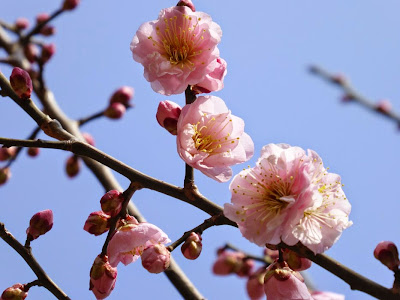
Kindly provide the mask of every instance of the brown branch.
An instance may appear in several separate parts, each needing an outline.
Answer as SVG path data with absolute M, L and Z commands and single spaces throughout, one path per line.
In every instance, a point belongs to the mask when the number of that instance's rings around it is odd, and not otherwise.
M 336 75 L 327 71 L 320 67 L 316 66 L 310 66 L 310 72 L 322 78 L 327 81 L 340 87 L 343 91 L 346 98 L 357 103 L 371 111 L 378 113 L 394 121 L 400 126 L 400 115 L 395 112 L 391 110 L 390 111 L 380 110 L 377 106 L 375 102 L 360 94 L 351 84 L 346 78 Z
M 26 248 L 20 243 L 14 237 L 10 232 L 8 232 L 3 223 L 0 222 L 0 237 L 18 253 L 25 261 L 36 275 L 39 281 L 39 285 L 35 280 L 35 284 L 45 287 L 48 290 L 58 299 L 71 300 L 51 279 L 42 268 L 31 253 L 31 248 Z

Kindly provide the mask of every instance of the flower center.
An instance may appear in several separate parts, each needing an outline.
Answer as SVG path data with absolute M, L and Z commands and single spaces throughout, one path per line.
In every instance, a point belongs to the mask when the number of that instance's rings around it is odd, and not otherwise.
M 164 18 L 164 25 L 162 29 L 158 25 L 156 29 L 157 40 L 151 36 L 147 38 L 153 41 L 153 46 L 157 47 L 160 52 L 168 59 L 171 65 L 177 65 L 182 69 L 186 66 L 191 69 L 193 69 L 195 64 L 193 62 L 196 57 L 201 54 L 203 50 L 199 49 L 204 39 L 203 33 L 207 30 L 200 30 L 198 24 L 201 18 L 198 18 L 196 23 L 192 24 L 192 17 L 187 15 L 183 14 L 180 21 L 177 16 L 169 18 Z
M 229 123 L 233 120 L 225 116 L 223 122 L 219 122 L 214 116 L 205 124 L 200 126 L 201 122 L 200 121 L 192 125 L 194 132 L 192 138 L 195 144 L 196 149 L 201 152 L 205 152 L 211 154 L 217 154 L 222 152 L 216 151 L 226 144 L 233 144 L 240 139 L 239 137 L 235 138 L 230 138 L 230 133 L 226 134 L 220 138 L 218 138 Z M 204 114 L 204 118 L 208 115 Z

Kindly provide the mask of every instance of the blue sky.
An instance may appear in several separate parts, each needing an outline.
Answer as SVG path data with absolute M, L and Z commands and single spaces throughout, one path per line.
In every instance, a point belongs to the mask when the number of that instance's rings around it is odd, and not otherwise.
M 340 104 L 340 91 L 308 73 L 307 67 L 314 63 L 333 71 L 347 74 L 357 89 L 374 100 L 391 99 L 395 110 L 400 110 L 399 68 L 400 38 L 398 34 L 400 2 L 396 1 L 293 1 L 289 2 L 251 1 L 251 5 L 236 1 L 195 1 L 196 9 L 210 14 L 223 30 L 223 37 L 219 47 L 221 55 L 229 64 L 224 90 L 213 94 L 223 98 L 233 113 L 246 121 L 246 130 L 255 142 L 255 154 L 251 161 L 234 169 L 235 174 L 248 164 L 253 167 L 262 147 L 269 143 L 286 143 L 316 150 L 330 171 L 341 175 L 346 195 L 352 205 L 351 220 L 355 223 L 327 253 L 365 276 L 391 287 L 393 275 L 372 257 L 374 247 L 381 240 L 400 242 L 398 213 L 400 198 L 397 191 L 399 176 L 399 134 L 395 124 L 354 104 Z M 160 10 L 176 3 L 158 0 L 150 1 L 83 1 L 79 9 L 56 19 L 57 35 L 49 39 L 57 45 L 57 52 L 47 67 L 45 77 L 61 107 L 72 118 L 80 118 L 104 108 L 112 92 L 122 84 L 135 87 L 135 107 L 120 121 L 100 120 L 87 125 L 83 129 L 95 137 L 97 147 L 141 171 L 176 185 L 183 185 L 184 165 L 177 154 L 175 139 L 157 124 L 155 114 L 159 102 L 168 99 L 184 104 L 184 95 L 167 97 L 154 93 L 143 75 L 143 68 L 130 57 L 129 44 L 137 29 L 143 22 L 156 19 Z M 74 299 L 92 299 L 92 294 L 88 291 L 90 266 L 101 249 L 105 237 L 93 237 L 81 229 L 90 212 L 100 210 L 99 201 L 104 191 L 89 171 L 84 168 L 76 179 L 70 180 L 64 175 L 64 165 L 69 153 L 46 149 L 34 160 L 23 154 L 12 167 L 12 181 L 0 188 L 0 220 L 22 242 L 30 218 L 35 212 L 45 209 L 53 209 L 55 222 L 51 232 L 32 243 L 34 254 L 53 279 Z M 207 299 L 245 299 L 245 280 L 232 277 L 215 277 L 210 270 L 218 247 L 228 241 L 253 254 L 261 253 L 261 249 L 242 238 L 238 229 L 223 227 L 209 229 L 203 236 L 203 254 L 195 261 L 187 261 L 176 250 L 175 258 Z M 134 195 L 133 200 L 149 221 L 162 228 L 174 240 L 206 219 L 207 215 L 180 201 L 154 192 L 143 190 Z M 179 299 L 179 295 L 164 276 L 148 274 L 139 263 L 119 268 L 117 285 L 109 299 L 151 298 Z M 0 137 L 26 138 L 35 126 L 34 122 L 6 97 L 0 100 Z M 0 291 L 17 282 L 29 282 L 36 278 L 19 256 L 4 243 L 0 241 Z M 21 16 L 34 20 L 36 13 L 53 11 L 60 2 L 52 0 L 2 0 L 0 18 L 10 22 Z M 345 294 L 348 299 L 372 299 L 362 293 L 351 291 L 348 285 L 317 266 L 313 266 L 308 273 L 318 288 Z M 220 205 L 230 201 L 229 183 L 220 184 L 196 171 L 196 181 L 202 193 Z M 45 289 L 36 287 L 30 290 L 30 299 L 54 299 Z M 0 70 L 8 76 L 12 70 L 2 64 Z M 124 188 L 130 182 L 116 174 Z

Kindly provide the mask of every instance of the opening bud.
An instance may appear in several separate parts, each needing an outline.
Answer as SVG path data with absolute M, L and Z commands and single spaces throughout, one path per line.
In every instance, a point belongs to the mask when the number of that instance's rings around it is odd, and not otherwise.
M 28 294 L 28 291 L 25 291 L 25 285 L 18 283 L 17 283 L 3 291 L 3 292 L 0 299 L 3 300 L 22 300 L 26 298 Z
M 38 156 L 40 152 L 40 148 L 34 147 L 30 147 L 29 149 L 28 147 L 27 153 L 30 157 L 34 157 Z
M 185 243 L 182 245 L 181 250 L 184 257 L 188 259 L 193 260 L 197 259 L 200 255 L 202 250 L 202 238 L 200 234 L 193 232 L 191 232 L 190 236 L 186 239 Z
M 264 289 L 267 299 L 296 299 L 300 300 L 302 299 L 306 300 L 312 299 L 307 287 L 304 282 L 304 280 L 301 275 L 297 272 L 289 268 L 286 262 L 275 262 L 268 267 L 266 274 L 264 278 Z
M 71 178 L 77 176 L 80 170 L 80 162 L 79 158 L 75 155 L 69 157 L 66 162 L 66 168 L 65 168 L 67 176 Z
M 55 44 L 51 43 L 51 44 L 44 45 L 42 48 L 41 56 L 40 60 L 42 64 L 44 64 L 48 62 L 52 57 L 56 51 L 56 49 Z
M 288 264 L 291 269 L 297 271 L 302 271 L 307 269 L 311 267 L 312 262 L 310 260 L 300 256 L 295 252 L 288 249 L 283 249 L 283 258 Z
M 400 264 L 398 250 L 396 246 L 393 242 L 387 241 L 381 241 L 376 247 L 374 251 L 374 257 L 391 270 L 394 271 L 398 270 L 398 268 Z
M 62 7 L 63 10 L 72 10 L 76 8 L 80 3 L 80 0 L 65 0 Z
M 195 9 L 195 7 L 191 0 L 180 0 L 177 4 L 177 6 L 185 6 L 189 7 L 193 12 L 197 11 Z
M 113 93 L 110 99 L 110 104 L 115 103 L 119 103 L 123 104 L 128 107 L 129 105 L 130 107 L 130 100 L 133 98 L 134 94 L 134 90 L 132 87 L 126 86 L 122 86 Z
M 160 102 L 158 108 L 156 116 L 156 118 L 159 124 L 173 135 L 177 135 L 177 123 L 182 110 L 180 106 L 177 104 L 171 101 L 167 100 Z
M 28 73 L 24 70 L 18 67 L 15 67 L 12 72 L 10 78 L 10 83 L 13 89 L 17 95 L 21 98 L 30 98 L 33 89 L 32 85 L 32 81 Z
M 104 299 L 109 296 L 113 289 L 114 289 L 117 277 L 117 268 L 110 265 L 108 261 L 108 256 L 96 256 L 96 258 L 91 268 L 90 273 L 90 285 L 89 289 L 93 292 L 97 299 Z
M 23 30 L 29 27 L 29 23 L 28 19 L 21 17 L 22 18 L 17 18 L 16 23 L 15 21 L 15 25 L 17 29 L 18 30 Z
M 112 119 L 120 119 L 125 114 L 126 110 L 126 108 L 124 104 L 116 102 L 117 103 L 111 103 L 108 107 L 104 112 L 104 115 L 109 118 Z
M 84 225 L 84 230 L 96 236 L 100 235 L 108 231 L 109 229 L 110 216 L 106 214 L 102 211 L 95 211 L 97 212 L 92 212 L 88 217 Z
M 170 253 L 163 244 L 153 244 L 146 248 L 143 252 L 141 256 L 142 262 L 143 267 L 151 273 L 160 273 L 164 271 L 169 267 L 170 263 Z
M 4 184 L 10 179 L 11 175 L 11 173 L 10 168 L 0 168 L 0 186 Z
M 101 206 L 103 212 L 111 216 L 112 217 L 116 216 L 120 211 L 124 200 L 123 195 L 122 193 L 116 190 L 112 190 L 108 192 L 101 198 L 100 202 Z
M 38 238 L 39 236 L 43 235 L 49 231 L 50 231 L 53 226 L 53 214 L 51 210 L 47 209 L 39 212 L 32 216 L 31 220 L 30 221 L 30 225 L 27 229 L 26 231 L 29 240 L 33 240 Z

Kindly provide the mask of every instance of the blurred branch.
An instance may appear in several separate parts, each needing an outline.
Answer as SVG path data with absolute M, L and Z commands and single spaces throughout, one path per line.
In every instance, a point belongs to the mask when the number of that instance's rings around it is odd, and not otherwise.
M 331 73 L 318 66 L 310 66 L 310 72 L 315 75 L 316 75 L 329 82 L 338 86 L 342 89 L 344 93 L 344 97 L 346 100 L 353 101 L 372 111 L 380 114 L 385 116 L 394 121 L 400 126 L 400 115 L 393 111 L 389 110 L 381 109 L 375 102 L 360 94 L 351 84 L 345 77 Z
M 0 237 L 18 253 L 25 261 L 36 275 L 39 282 L 35 281 L 30 285 L 39 285 L 44 287 L 52 293 L 56 297 L 59 299 L 70 300 L 70 299 L 52 280 L 46 273 L 39 264 L 36 260 L 34 256 L 32 255 L 31 248 L 26 248 L 20 243 L 14 237 L 10 232 L 8 232 L 3 223 L 0 222 Z

